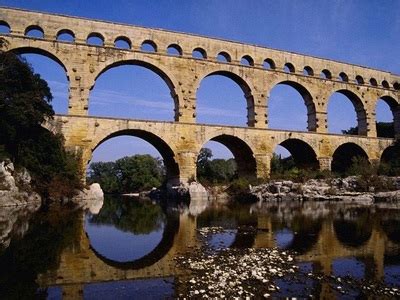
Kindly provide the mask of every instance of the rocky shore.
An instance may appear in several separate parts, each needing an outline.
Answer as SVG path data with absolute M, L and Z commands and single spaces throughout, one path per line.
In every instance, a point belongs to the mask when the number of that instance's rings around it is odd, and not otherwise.
M 259 201 L 285 201 L 292 200 L 305 201 L 309 200 L 314 201 L 336 201 L 357 203 L 364 204 L 369 204 L 381 202 L 400 202 L 400 177 L 376 177 L 378 179 L 366 186 L 365 181 L 361 181 L 359 177 L 353 176 L 352 177 L 328 179 L 313 179 L 309 180 L 304 183 L 298 183 L 291 181 L 272 181 L 258 186 L 250 187 L 250 194 L 256 196 Z
M 23 168 L 16 170 L 12 162 L 8 160 L 0 162 L 0 207 L 9 206 L 14 206 L 35 205 L 40 206 L 41 202 L 41 197 L 37 193 L 32 190 L 31 185 L 31 177 L 27 170 Z

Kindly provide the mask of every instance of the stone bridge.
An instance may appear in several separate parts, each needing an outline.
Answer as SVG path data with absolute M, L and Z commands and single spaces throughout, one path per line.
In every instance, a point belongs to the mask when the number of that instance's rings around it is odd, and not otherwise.
M 377 138 L 375 114 L 377 100 L 383 99 L 392 109 L 396 135 L 400 133 L 400 77 L 387 72 L 325 59 L 241 43 L 195 35 L 87 19 L 7 8 L 2 7 L 0 11 L 0 25 L 9 31 L 0 35 L 6 41 L 5 50 L 20 54 L 35 53 L 43 55 L 55 61 L 64 69 L 69 81 L 69 107 L 67 116 L 57 116 L 50 127 L 60 130 L 66 136 L 66 146 L 82 150 L 84 167 L 90 161 L 93 151 L 103 142 L 112 137 L 125 134 L 137 136 L 151 143 L 160 153 L 166 163 L 169 181 L 174 184 L 196 178 L 196 160 L 201 147 L 210 140 L 220 142 L 230 149 L 238 164 L 239 173 L 247 176 L 268 177 L 270 169 L 270 160 L 276 146 L 281 145 L 289 150 L 299 165 L 305 164 L 326 169 L 335 169 L 335 157 L 363 155 L 371 161 L 379 161 L 394 140 Z M 99 76 L 108 70 L 123 65 L 138 65 L 153 71 L 163 79 L 169 88 L 174 102 L 175 120 L 171 122 L 164 122 L 118 119 L 87 116 L 90 103 L 89 94 Z M 196 94 L 202 80 L 208 76 L 217 74 L 230 78 L 242 88 L 247 106 L 247 127 L 217 126 L 196 123 Z M 302 95 L 307 110 L 308 132 L 273 130 L 268 129 L 268 99 L 271 90 L 278 84 L 291 86 Z M 353 105 L 357 115 L 359 135 L 354 136 L 327 134 L 327 107 L 330 96 L 337 92 L 345 95 Z

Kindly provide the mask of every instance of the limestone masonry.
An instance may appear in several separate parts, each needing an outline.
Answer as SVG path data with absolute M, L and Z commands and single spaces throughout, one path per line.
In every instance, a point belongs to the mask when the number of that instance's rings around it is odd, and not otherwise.
M 196 177 L 196 158 L 202 146 L 210 140 L 218 141 L 229 148 L 237 161 L 240 174 L 257 176 L 262 179 L 269 176 L 270 160 L 275 147 L 280 144 L 286 147 L 297 160 L 316 162 L 321 169 L 330 169 L 336 151 L 346 150 L 355 153 L 364 152 L 371 162 L 380 160 L 386 149 L 392 145 L 393 139 L 376 138 L 375 110 L 378 99 L 386 101 L 393 112 L 396 134 L 400 134 L 400 77 L 384 71 L 288 52 L 223 40 L 187 34 L 94 20 L 7 8 L 0 8 L 0 24 L 9 28 L 9 33 L 0 35 L 7 41 L 5 49 L 17 53 L 39 53 L 52 59 L 63 67 L 69 80 L 69 110 L 66 116 L 59 115 L 48 127 L 54 130 L 61 130 L 65 137 L 67 146 L 83 152 L 83 167 L 90 161 L 92 153 L 97 146 L 109 138 L 125 134 L 137 136 L 153 144 L 164 158 L 170 182 L 176 184 Z M 143 66 L 155 72 L 166 82 L 174 99 L 175 111 L 175 122 L 165 122 L 119 119 L 88 116 L 89 94 L 99 76 L 110 68 L 126 64 Z M 232 79 L 241 87 L 247 101 L 247 127 L 217 126 L 196 123 L 196 93 L 202 79 L 215 73 Z M 308 132 L 285 131 L 268 129 L 268 101 L 270 90 L 278 84 L 286 84 L 296 89 L 303 97 L 308 113 Z M 335 91 L 344 94 L 351 100 L 356 111 L 359 131 L 359 136 L 348 136 L 327 134 L 327 106 L 329 98 Z M 42 39 L 28 36 L 32 28 L 43 33 Z M 91 37 L 98 37 L 103 45 L 91 45 L 86 42 Z M 62 41 L 59 36 L 67 34 L 73 41 Z M 116 48 L 119 41 L 125 42 L 127 49 Z M 143 45 L 154 48 L 152 52 L 144 51 Z M 218 61 L 217 56 L 225 57 L 225 62 Z M 173 49 L 176 55 L 169 54 L 168 49 Z

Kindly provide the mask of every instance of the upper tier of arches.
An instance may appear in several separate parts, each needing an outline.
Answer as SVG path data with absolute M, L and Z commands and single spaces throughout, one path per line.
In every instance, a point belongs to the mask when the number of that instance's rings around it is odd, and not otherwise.
M 139 51 L 144 42 L 152 44 L 156 53 L 168 55 L 175 55 L 190 58 L 194 52 L 201 54 L 193 57 L 213 61 L 218 61 L 218 57 L 222 52 L 227 59 L 223 63 L 241 65 L 246 67 L 267 68 L 277 72 L 284 72 L 286 68 L 290 73 L 301 76 L 308 76 L 327 80 L 342 81 L 350 84 L 377 87 L 385 89 L 400 90 L 400 80 L 388 73 L 352 65 L 319 58 L 233 42 L 192 35 L 111 23 L 64 16 L 60 16 L 48 14 L 43 19 L 43 14 L 6 8 L 0 8 L 0 25 L 10 29 L 8 34 L 25 35 L 33 28 L 44 34 L 40 38 L 47 40 L 54 40 L 65 41 L 59 39 L 60 33 L 67 34 L 71 37 L 67 42 L 88 43 L 89 37 L 97 36 L 102 42 L 92 46 L 109 47 L 127 51 Z M 117 42 L 125 42 L 126 47 L 120 47 Z M 329 75 L 320 78 L 320 73 Z

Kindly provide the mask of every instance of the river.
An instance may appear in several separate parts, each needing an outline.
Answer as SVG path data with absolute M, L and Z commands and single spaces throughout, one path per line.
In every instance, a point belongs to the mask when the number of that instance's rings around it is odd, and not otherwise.
M 23 209 L 9 208 L 3 212 L 0 222 L 1 245 L 0 252 L 0 298 L 19 299 L 23 298 L 56 299 L 159 299 L 183 297 L 190 294 L 187 283 L 193 274 L 178 263 L 176 259 L 187 253 L 193 253 L 198 250 L 216 252 L 222 249 L 277 248 L 294 254 L 298 271 L 296 276 L 284 276 L 274 279 L 274 284 L 280 288 L 270 296 L 283 297 L 304 297 L 348 299 L 377 295 L 377 288 L 365 289 L 366 285 L 394 291 L 400 287 L 400 209 L 381 206 L 366 206 L 321 202 L 291 202 L 244 205 L 208 205 L 201 201 L 193 200 L 189 206 L 183 205 L 166 206 L 150 200 L 106 196 L 104 203 L 95 203 L 88 211 L 54 210 L 29 213 Z M 208 235 L 199 234 L 204 228 L 213 228 Z

